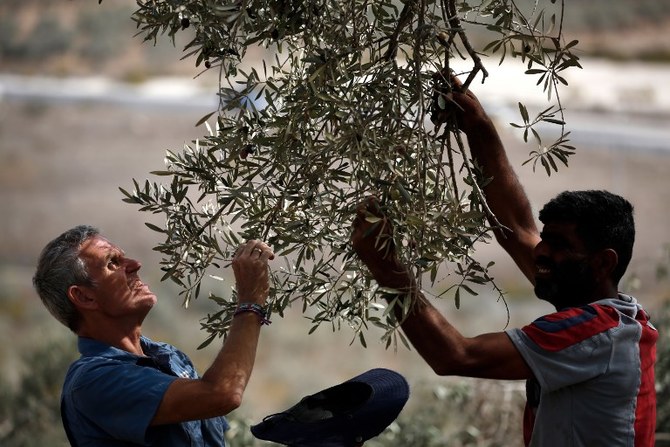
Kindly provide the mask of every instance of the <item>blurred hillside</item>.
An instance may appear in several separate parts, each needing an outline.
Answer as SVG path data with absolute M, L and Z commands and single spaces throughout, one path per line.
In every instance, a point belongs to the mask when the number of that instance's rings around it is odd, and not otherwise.
M 142 45 L 142 39 L 133 37 L 137 31 L 130 17 L 134 9 L 134 1 L 124 0 L 104 3 L 60 1 L 47 3 L 33 0 L 9 0 L 0 3 L 0 61 L 3 71 L 31 75 L 47 75 L 66 76 L 90 74 L 101 74 L 131 81 L 137 81 L 153 75 L 179 72 L 179 61 L 169 41 L 159 42 L 155 49 L 150 44 Z
M 141 38 L 132 36 L 138 31 L 130 17 L 136 6 L 135 0 L 105 0 L 100 5 L 96 2 L 77 2 L 71 1 L 45 2 L 38 0 L 3 0 L 0 4 L 0 65 L 5 72 L 64 76 L 102 74 L 124 80 L 139 81 L 151 76 L 171 74 L 194 75 L 193 60 L 179 61 L 181 50 L 192 36 L 192 29 L 187 29 L 177 34 L 174 49 L 168 37 L 159 38 L 157 43 L 143 43 Z M 670 61 L 670 39 L 662 39 L 658 36 L 670 35 L 670 0 L 598 0 L 582 1 L 568 0 L 565 16 L 565 35 L 568 40 L 578 39 L 584 56 L 606 57 L 622 60 Z M 486 37 L 473 35 L 473 40 L 485 43 Z M 515 3 L 532 5 L 532 0 L 522 0 Z

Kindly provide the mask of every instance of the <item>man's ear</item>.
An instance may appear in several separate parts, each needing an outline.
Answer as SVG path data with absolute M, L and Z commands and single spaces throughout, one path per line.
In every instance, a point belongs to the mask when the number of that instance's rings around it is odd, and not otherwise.
M 68 297 L 75 307 L 79 308 L 90 309 L 97 307 L 97 303 L 95 299 L 93 299 L 86 286 L 73 285 L 68 288 Z
M 615 250 L 611 249 L 605 249 L 600 252 L 597 257 L 599 270 L 604 277 L 610 278 L 612 273 L 616 268 L 618 264 L 618 255 Z

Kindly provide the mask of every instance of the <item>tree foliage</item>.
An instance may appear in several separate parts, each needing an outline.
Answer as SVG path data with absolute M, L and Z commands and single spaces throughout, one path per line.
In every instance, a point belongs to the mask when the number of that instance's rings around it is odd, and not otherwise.
M 194 57 L 196 66 L 219 72 L 219 108 L 201 119 L 209 134 L 177 151 L 167 152 L 165 170 L 152 172 L 162 180 L 135 182 L 132 191 L 122 189 L 125 201 L 139 205 L 141 210 L 165 216 L 164 226 L 146 224 L 165 238 L 155 249 L 163 254 L 164 277 L 181 285 L 185 304 L 200 294 L 203 278 L 216 276 L 217 269 L 227 264 L 241 240 L 260 238 L 272 245 L 280 260 L 273 261 L 271 311 L 281 315 L 286 307 L 297 301 L 316 326 L 327 321 L 335 328 L 348 325 L 365 345 L 364 331 L 371 324 L 382 328 L 387 346 L 398 341 L 397 323 L 389 309 L 376 301 L 380 293 L 395 293 L 377 288 L 350 250 L 349 235 L 354 208 L 366 195 L 376 194 L 394 225 L 394 238 L 404 260 L 434 285 L 443 265 L 451 278 L 447 289 L 458 301 L 462 293 L 476 293 L 472 284 L 493 284 L 488 265 L 482 265 L 472 258 L 475 242 L 489 239 L 494 219 L 480 190 L 485 181 L 464 148 L 449 98 L 453 70 L 464 80 L 464 87 L 489 75 L 481 61 L 481 56 L 521 59 L 532 81 L 545 91 L 551 106 L 534 116 L 519 103 L 525 139 L 533 138 L 537 145 L 528 160 L 551 173 L 574 152 L 568 141 L 557 87 L 566 82 L 562 71 L 580 65 L 573 51 L 576 42 L 565 43 L 562 31 L 563 2 L 496 0 L 470 1 L 444 0 L 369 1 L 297 0 L 139 0 L 133 17 L 144 40 L 153 41 L 164 35 L 172 37 L 188 28 L 194 36 L 184 49 L 184 57 Z M 222 306 L 203 323 L 210 340 L 227 332 L 235 302 L 210 290 L 209 297 Z M 559 140 L 545 143 L 534 126 L 542 121 L 561 127 Z M 482 30 L 490 43 L 477 50 L 468 39 L 471 30 Z

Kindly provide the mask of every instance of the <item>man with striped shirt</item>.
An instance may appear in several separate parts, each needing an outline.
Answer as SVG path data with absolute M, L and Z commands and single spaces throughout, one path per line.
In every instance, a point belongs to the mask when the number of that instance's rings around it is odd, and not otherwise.
M 403 330 L 419 353 L 437 374 L 527 381 L 527 403 L 524 418 L 524 445 L 545 447 L 582 446 L 654 446 L 656 399 L 654 385 L 655 346 L 658 335 L 645 312 L 635 299 L 618 291 L 618 285 L 631 259 L 635 233 L 632 205 L 623 198 L 605 191 L 564 192 L 546 204 L 538 215 L 544 229 L 539 231 L 534 221 L 528 199 L 509 162 L 494 125 L 473 93 L 459 93 L 460 84 L 453 78 L 455 88 L 449 99 L 454 102 L 460 128 L 466 134 L 471 152 L 490 181 L 484 190 L 488 203 L 502 226 L 495 234 L 498 241 L 533 285 L 538 298 L 549 301 L 557 310 L 522 328 L 468 338 L 459 333 L 419 290 L 411 270 L 398 259 L 395 249 L 382 253 L 377 248 L 378 237 L 392 237 L 392 229 L 374 197 L 360 204 L 353 226 L 352 242 L 355 250 L 380 285 L 403 291 L 414 303 L 402 323 Z M 383 217 L 381 224 L 370 216 Z

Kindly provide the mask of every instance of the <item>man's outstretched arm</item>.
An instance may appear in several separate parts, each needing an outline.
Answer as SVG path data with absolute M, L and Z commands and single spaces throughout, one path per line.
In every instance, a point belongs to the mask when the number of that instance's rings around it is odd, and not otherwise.
M 352 245 L 358 256 L 367 266 L 377 282 L 382 286 L 398 290 L 407 299 L 412 301 L 411 310 L 401 324 L 402 329 L 418 352 L 437 374 L 500 379 L 526 379 L 532 377 L 532 373 L 507 334 L 503 332 L 484 334 L 471 338 L 464 337 L 424 296 L 417 286 L 416 281 L 409 268 L 400 262 L 390 240 L 387 250 L 379 251 L 379 241 L 391 238 L 391 226 L 379 209 L 379 205 L 375 198 L 369 198 L 358 207 L 357 214 L 353 224 Z M 401 319 L 401 310 L 396 307 L 396 316 Z M 375 216 L 374 223 L 366 218 Z
M 212 364 L 200 379 L 177 379 L 168 388 L 151 424 L 156 425 L 208 418 L 225 415 L 239 407 L 254 366 L 262 322 L 255 312 L 244 312 L 234 317 L 224 344 Z M 264 306 L 269 293 L 269 284 L 268 261 L 274 258 L 274 253 L 264 242 L 251 240 L 240 246 L 231 262 L 235 274 L 238 299 L 240 304 Z
M 498 220 L 506 229 L 494 232 L 498 242 L 510 255 L 527 278 L 534 284 L 535 265 L 533 251 L 540 239 L 528 198 L 507 156 L 505 149 L 492 121 L 474 94 L 470 91 L 460 93 L 461 84 L 455 76 L 450 79 L 454 88 L 451 98 L 455 104 L 454 111 L 457 115 L 459 127 L 466 135 L 471 154 L 482 169 L 484 177 L 492 179 L 483 189 L 488 204 Z

